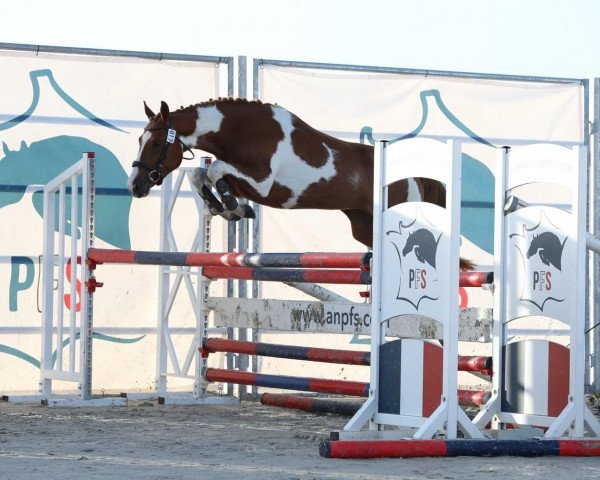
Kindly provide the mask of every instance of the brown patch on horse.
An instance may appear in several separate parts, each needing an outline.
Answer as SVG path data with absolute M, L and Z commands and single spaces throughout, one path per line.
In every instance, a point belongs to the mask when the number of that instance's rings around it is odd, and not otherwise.
M 270 162 L 253 162 L 252 158 L 271 158 L 276 151 L 279 143 L 284 137 L 284 133 L 273 117 L 270 106 L 257 102 L 244 102 L 244 107 L 241 113 L 237 101 L 231 99 L 201 103 L 198 107 L 214 105 L 223 115 L 220 131 L 207 133 L 199 142 L 198 147 L 213 153 L 219 158 L 227 158 L 227 162 L 235 165 L 240 172 L 260 182 L 271 174 Z M 247 147 L 251 145 L 251 152 Z M 231 142 L 232 137 L 235 141 Z
M 408 180 L 401 180 L 391 184 L 388 189 L 388 206 L 391 207 L 398 204 L 406 202 L 408 197 Z M 421 195 L 423 199 L 422 191 L 419 187 Z M 418 181 L 417 184 L 420 186 Z
M 193 106 L 189 106 L 191 107 L 184 108 L 171 113 L 170 117 L 174 127 L 176 129 L 179 136 L 188 136 L 194 133 L 198 116 L 196 108 Z
M 257 193 L 253 187 L 249 185 L 247 181 L 227 175 L 224 177 L 228 182 L 228 184 L 233 193 L 248 200 L 253 201 L 262 205 L 274 208 L 281 208 L 281 205 L 287 201 L 291 197 L 292 193 L 290 189 L 275 182 L 271 188 L 268 200 L 266 200 Z
M 326 164 L 328 159 L 329 153 L 326 148 L 323 141 L 318 141 L 320 137 L 324 137 L 323 133 L 316 130 L 294 115 L 292 118 L 292 124 L 294 129 L 291 135 L 291 139 L 294 153 L 304 160 L 307 164 L 315 168 L 320 168 Z
M 422 197 L 424 201 L 438 205 L 445 208 L 446 204 L 446 189 L 444 185 L 438 181 L 428 178 L 423 177 L 416 179 L 420 184 Z
M 345 205 L 344 210 L 362 210 L 370 216 L 372 212 L 372 157 L 369 162 L 369 151 L 372 151 L 372 147 L 342 141 L 333 137 L 322 134 L 323 138 L 323 143 L 334 152 L 334 166 L 336 170 L 336 176 L 327 180 L 322 179 L 309 185 L 299 197 L 297 203 L 293 208 L 306 208 L 307 204 L 312 208 L 331 210 L 338 210 L 341 197 Z M 353 148 L 359 145 L 366 148 Z

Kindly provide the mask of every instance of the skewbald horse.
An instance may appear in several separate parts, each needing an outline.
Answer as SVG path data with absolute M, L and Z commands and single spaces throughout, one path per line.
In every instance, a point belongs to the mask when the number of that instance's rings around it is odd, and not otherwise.
M 279 106 L 241 99 L 217 99 L 197 104 L 171 112 L 166 102 L 161 102 L 160 112 L 156 114 L 144 103 L 145 111 L 149 122 L 139 140 L 140 147 L 129 178 L 128 187 L 134 197 L 145 197 L 152 186 L 161 184 L 163 179 L 181 164 L 185 152 L 198 149 L 211 153 L 217 158 L 207 169 L 195 169 L 192 182 L 214 216 L 218 214 L 229 220 L 255 216 L 254 212 L 244 199 L 275 208 L 340 210 L 349 218 L 354 238 L 368 247 L 372 246 L 373 200 L 373 147 L 341 140 L 318 131 L 290 112 Z M 445 187 L 439 182 L 424 177 L 398 181 L 390 186 L 388 194 L 389 204 L 393 205 L 408 201 L 425 201 L 445 207 Z M 461 259 L 461 269 L 468 269 L 473 266 L 468 261 Z M 217 190 L 220 200 L 212 193 L 212 186 Z

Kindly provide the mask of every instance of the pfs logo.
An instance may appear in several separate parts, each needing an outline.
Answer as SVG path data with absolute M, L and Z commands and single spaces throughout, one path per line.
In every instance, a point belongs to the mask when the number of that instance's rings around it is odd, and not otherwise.
M 562 254 L 567 237 L 561 242 L 557 236 L 551 232 L 544 232 L 538 235 L 534 235 L 533 239 L 526 253 L 526 258 L 529 259 L 537 254 L 544 265 L 551 266 L 562 272 L 561 265 Z M 550 291 L 552 288 L 552 271 L 551 270 L 536 270 L 532 272 L 532 289 Z
M 390 231 L 386 232 L 388 238 L 395 248 L 400 265 L 400 270 L 398 278 L 398 288 L 396 298 L 407 302 L 417 310 L 422 300 L 427 299 L 435 301 L 440 297 L 440 288 L 436 266 L 436 258 L 439 244 L 442 234 L 433 229 L 425 228 L 415 228 L 416 220 L 407 225 L 400 222 L 398 231 Z
M 435 270 L 435 260 L 438 243 L 432 233 L 428 230 L 421 228 L 410 234 L 402 251 L 402 256 L 405 257 L 412 252 L 418 261 L 424 265 L 424 268 L 409 269 L 409 288 L 418 289 L 425 289 L 427 286 L 427 271 L 426 264 L 428 264 Z
M 563 302 L 565 298 L 564 288 L 567 279 L 563 278 L 562 269 L 564 248 L 569 236 L 563 236 L 561 232 L 553 227 L 551 223 L 546 224 L 541 220 L 532 228 L 522 224 L 522 233 L 515 233 L 510 236 L 522 259 L 524 271 L 524 282 L 519 300 L 535 305 L 542 313 L 547 301 Z M 541 217 L 545 218 L 543 212 Z

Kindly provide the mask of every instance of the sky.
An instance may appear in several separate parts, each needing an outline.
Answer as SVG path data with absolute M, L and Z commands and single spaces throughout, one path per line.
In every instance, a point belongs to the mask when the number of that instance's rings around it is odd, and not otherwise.
M 104 0 L 97 2 L 66 0 L 0 0 L 0 43 L 11 43 L 222 56 L 244 55 L 255 58 L 471 72 L 578 78 L 600 77 L 599 0 L 253 0 Z

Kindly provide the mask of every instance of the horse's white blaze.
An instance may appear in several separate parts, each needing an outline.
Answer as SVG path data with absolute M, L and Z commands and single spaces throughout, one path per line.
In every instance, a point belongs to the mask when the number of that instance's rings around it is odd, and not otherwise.
M 334 158 L 335 152 L 326 146 L 328 157 L 324 166 L 315 168 L 309 165 L 304 160 L 294 153 L 291 138 L 291 134 L 293 130 L 291 113 L 279 107 L 272 107 L 274 118 L 281 125 L 284 137 L 279 143 L 276 151 L 271 159 L 270 166 L 271 172 L 269 176 L 260 182 L 240 172 L 230 164 L 220 160 L 213 162 L 208 169 L 208 177 L 213 185 L 225 175 L 232 175 L 244 180 L 263 198 L 268 196 L 275 181 L 280 185 L 289 188 L 291 192 L 290 198 L 282 204 L 282 208 L 293 208 L 297 203 L 298 199 L 308 186 L 323 179 L 328 180 L 335 176 Z
M 220 130 L 222 121 L 224 116 L 223 115 L 216 106 L 202 106 L 197 108 L 198 118 L 196 122 L 196 129 L 190 136 L 180 136 L 180 140 L 186 145 L 191 146 L 195 145 L 199 137 L 210 132 L 216 132 Z
M 145 131 L 142 135 L 141 142 L 136 161 L 140 161 L 142 152 L 146 144 L 151 137 L 151 132 Z M 130 174 L 128 181 L 128 188 L 131 192 L 133 188 L 133 183 L 134 179 L 138 176 L 139 172 L 139 167 L 133 167 Z
M 407 202 L 419 202 L 422 200 L 420 191 L 417 182 L 412 178 L 408 178 L 407 181 L 408 185 L 407 186 Z

